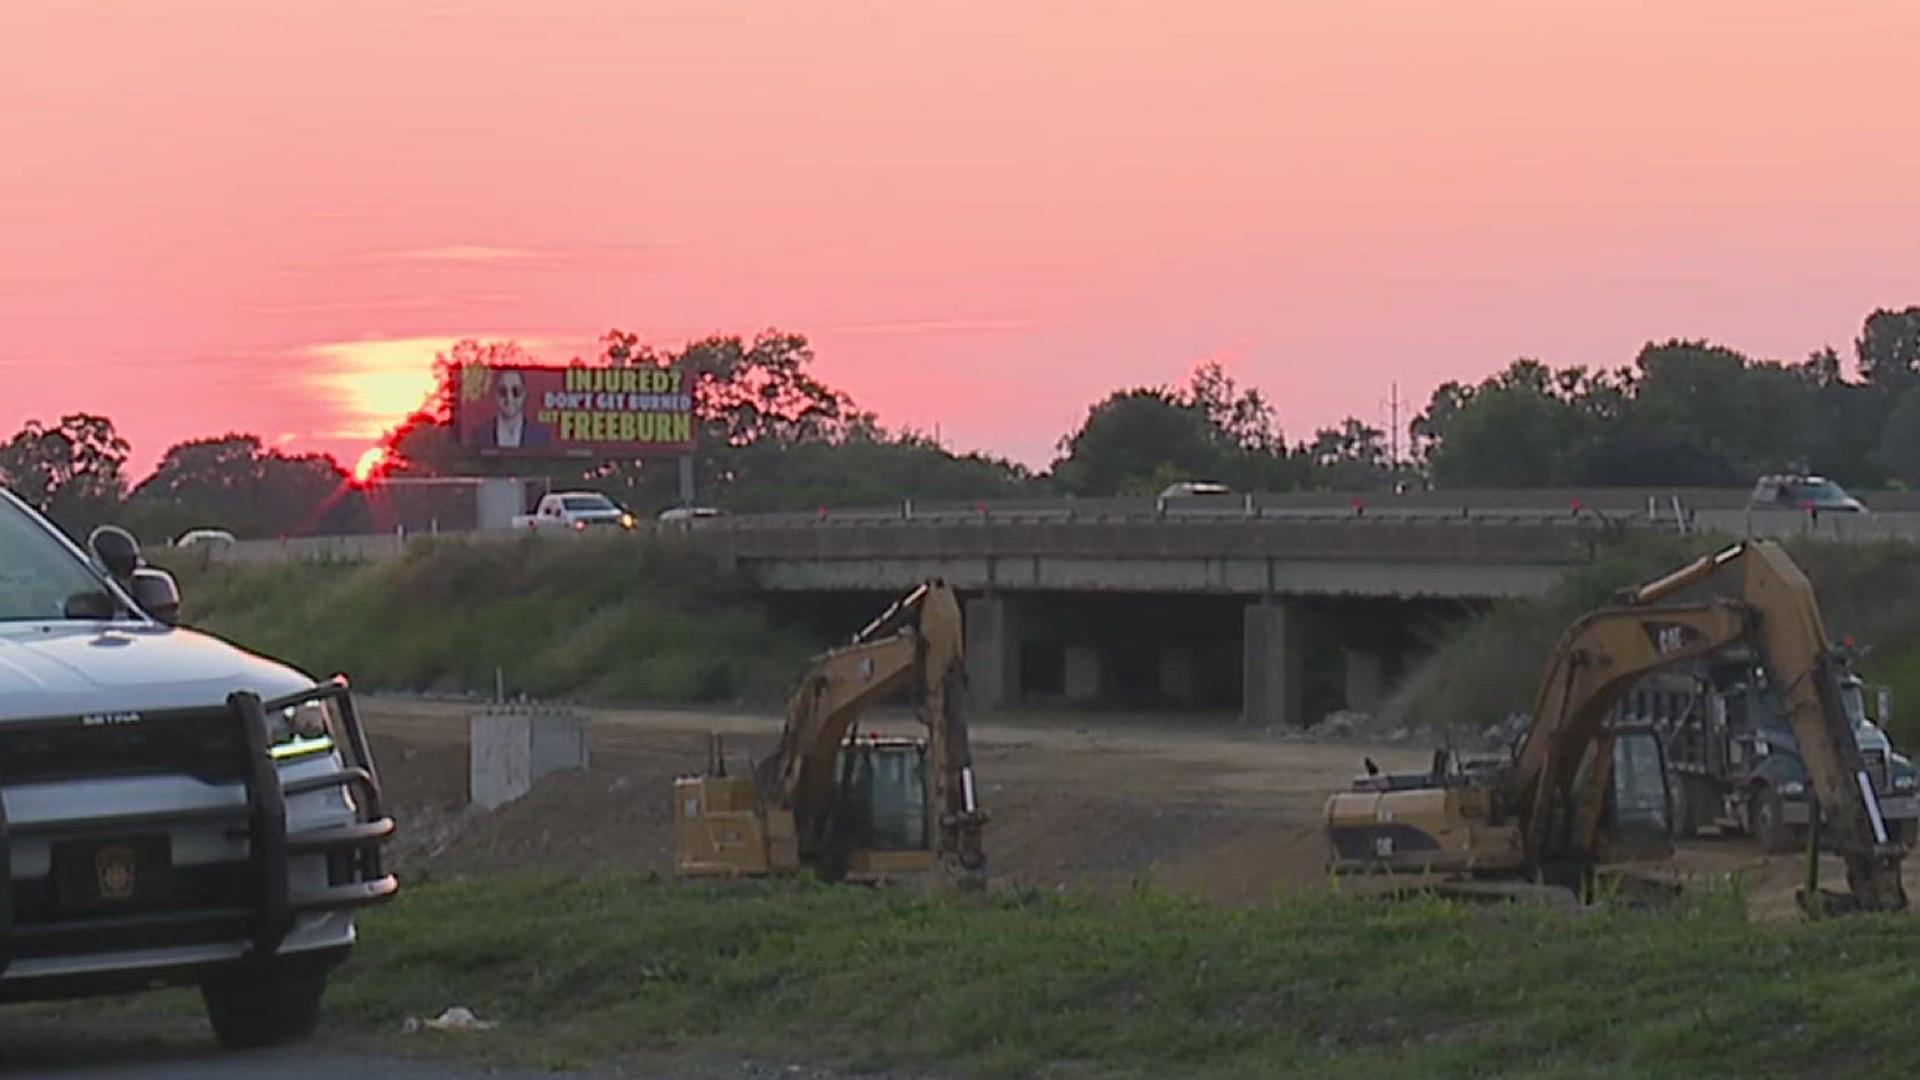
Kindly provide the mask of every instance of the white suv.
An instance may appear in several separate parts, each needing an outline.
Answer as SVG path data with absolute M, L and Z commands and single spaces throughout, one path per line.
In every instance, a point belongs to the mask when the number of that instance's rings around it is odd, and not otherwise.
M 381 848 L 396 827 L 383 808 L 376 769 L 344 679 L 322 682 L 210 636 L 175 627 L 180 597 L 170 575 L 144 565 L 132 536 L 119 529 L 96 530 L 85 552 L 10 493 L 0 488 L 0 885 L 0 1002 L 116 992 L 180 983 L 200 985 L 216 1035 L 227 1046 L 261 1046 L 302 1037 L 313 1029 L 327 973 L 355 942 L 354 909 L 393 897 L 399 884 L 382 866 Z

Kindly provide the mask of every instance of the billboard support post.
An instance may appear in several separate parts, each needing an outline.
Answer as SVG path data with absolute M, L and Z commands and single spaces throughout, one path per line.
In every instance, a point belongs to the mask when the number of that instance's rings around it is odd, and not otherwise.
M 681 505 L 685 507 L 691 507 L 695 501 L 694 478 L 694 459 L 691 453 L 679 456 L 679 490 Z

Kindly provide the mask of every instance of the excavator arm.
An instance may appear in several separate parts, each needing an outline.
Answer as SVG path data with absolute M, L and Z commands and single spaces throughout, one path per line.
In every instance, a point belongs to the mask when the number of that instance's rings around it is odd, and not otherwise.
M 1744 601 L 1759 614 L 1759 649 L 1770 683 L 1778 689 L 1812 785 L 1816 810 L 1815 839 L 1826 842 L 1843 859 L 1853 905 L 1868 911 L 1901 911 L 1908 904 L 1899 872 L 1905 849 L 1890 837 L 1841 695 L 1842 661 L 1828 638 L 1811 583 L 1780 547 L 1767 541 L 1740 546 L 1745 555 Z
M 1504 783 L 1504 805 L 1523 816 L 1523 838 L 1530 863 L 1562 858 L 1589 860 L 1596 848 L 1610 754 L 1604 723 L 1614 706 L 1639 678 L 1658 668 L 1706 655 L 1742 640 L 1754 645 L 1780 694 L 1812 783 L 1827 839 L 1845 862 L 1853 904 L 1864 910 L 1902 910 L 1907 904 L 1899 873 L 1903 849 L 1891 842 L 1840 695 L 1841 664 L 1829 641 L 1811 583 L 1777 543 L 1758 541 L 1735 545 L 1622 595 L 1619 605 L 1594 612 L 1573 625 L 1556 648 L 1537 697 L 1533 718 Z M 1745 572 L 1739 600 L 1680 605 L 1661 602 L 1739 562 Z M 1583 790 L 1574 790 L 1583 759 L 1592 761 Z
M 1661 667 L 1704 656 L 1748 637 L 1751 625 L 1743 606 L 1724 603 L 1653 608 L 1605 608 L 1587 615 L 1568 630 L 1551 656 L 1532 714 L 1534 719 L 1519 749 L 1505 785 L 1504 806 L 1522 817 L 1526 854 L 1530 863 L 1566 858 L 1589 860 L 1597 846 L 1601 804 L 1611 765 L 1604 724 L 1616 703 L 1641 677 Z M 1592 759 L 1584 792 L 1574 790 L 1583 762 Z

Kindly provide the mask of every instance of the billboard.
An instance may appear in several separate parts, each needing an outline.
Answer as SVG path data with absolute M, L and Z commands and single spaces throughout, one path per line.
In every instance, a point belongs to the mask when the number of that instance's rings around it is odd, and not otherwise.
M 678 367 L 567 367 L 471 365 L 455 369 L 453 377 L 457 386 L 453 421 L 459 442 L 485 455 L 540 457 L 623 457 L 688 454 L 695 448 L 692 390 Z

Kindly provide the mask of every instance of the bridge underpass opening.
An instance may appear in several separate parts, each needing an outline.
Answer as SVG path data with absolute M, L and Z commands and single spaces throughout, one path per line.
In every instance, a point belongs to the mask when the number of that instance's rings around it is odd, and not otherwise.
M 978 709 L 1099 710 L 1189 714 L 1222 719 L 1235 716 L 1262 727 L 1307 726 L 1338 710 L 1373 712 L 1444 626 L 1483 605 L 1472 602 L 1331 597 L 1274 597 L 1129 593 L 968 592 L 964 596 L 970 686 Z M 842 644 L 897 597 L 886 591 L 767 594 L 775 620 L 825 649 Z
M 1053 707 L 1236 714 L 1259 726 L 1306 725 L 1340 709 L 1373 712 L 1441 624 L 1464 615 L 1474 605 L 1457 601 L 1316 598 L 1252 599 L 1224 595 L 1022 593 L 973 596 L 967 603 L 969 667 L 976 703 L 987 709 Z

